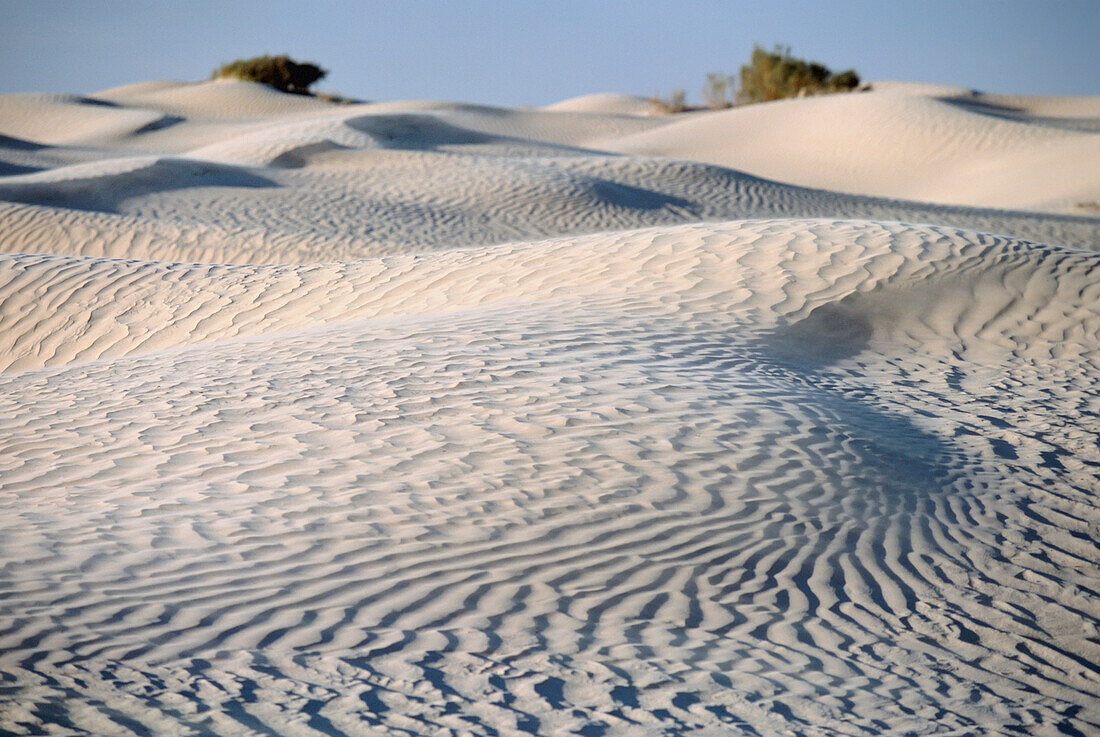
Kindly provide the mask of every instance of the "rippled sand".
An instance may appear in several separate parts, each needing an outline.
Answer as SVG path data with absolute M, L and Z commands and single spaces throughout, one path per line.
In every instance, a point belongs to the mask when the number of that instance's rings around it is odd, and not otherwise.
M 1067 146 L 1081 160 L 1095 150 L 1099 113 L 1089 100 L 970 98 L 949 90 L 902 88 L 840 100 L 810 99 L 686 117 L 652 117 L 627 96 L 593 96 L 536 111 L 428 102 L 334 105 L 236 82 L 132 85 L 91 97 L 0 96 L 0 733 L 243 735 L 507 734 L 658 735 L 1087 734 L 1100 730 L 1100 390 L 1100 221 L 1065 204 L 1098 188 L 1095 172 L 1056 191 L 1047 186 Z M 979 179 L 955 205 L 885 199 L 903 177 L 881 181 L 860 161 L 846 193 L 806 188 L 829 164 L 805 162 L 806 182 L 745 166 L 723 169 L 750 115 L 788 126 L 822 105 L 843 106 L 844 125 L 897 126 L 899 172 L 930 126 L 952 146 L 978 148 L 1030 209 L 997 211 L 1006 190 Z M 953 202 L 955 182 L 908 171 L 923 200 Z M 651 156 L 641 147 L 674 144 L 696 161 Z M 771 149 L 778 170 L 813 152 Z

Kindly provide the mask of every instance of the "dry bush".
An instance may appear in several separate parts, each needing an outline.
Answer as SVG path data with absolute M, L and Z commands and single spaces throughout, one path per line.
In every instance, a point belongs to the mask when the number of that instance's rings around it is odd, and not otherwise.
M 707 107 L 711 109 L 723 109 L 731 107 L 732 103 L 730 97 L 735 88 L 734 81 L 731 77 L 721 73 L 708 73 L 706 83 L 703 90 L 703 98 Z
M 686 93 L 681 87 L 673 90 L 669 98 L 665 100 L 655 93 L 648 101 L 655 111 L 661 114 L 667 114 L 683 112 L 689 109 L 686 103 Z

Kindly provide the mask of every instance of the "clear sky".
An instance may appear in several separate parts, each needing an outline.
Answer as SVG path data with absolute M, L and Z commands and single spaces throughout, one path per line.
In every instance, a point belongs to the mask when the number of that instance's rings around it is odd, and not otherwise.
M 848 0 L 828 1 L 638 0 L 392 0 L 388 1 L 284 0 L 0 0 L 0 92 L 38 91 L 86 93 L 126 83 L 156 79 L 203 80 L 219 63 L 264 53 L 287 53 L 299 60 L 317 62 L 331 72 L 316 88 L 365 99 L 443 99 L 506 105 L 545 104 L 585 93 L 611 91 L 649 95 L 683 87 L 697 101 L 707 71 L 736 73 L 754 45 L 787 44 L 797 56 L 822 62 L 834 69 L 855 68 L 863 78 L 935 82 L 998 92 L 1045 94 L 1100 94 L 1100 0 Z

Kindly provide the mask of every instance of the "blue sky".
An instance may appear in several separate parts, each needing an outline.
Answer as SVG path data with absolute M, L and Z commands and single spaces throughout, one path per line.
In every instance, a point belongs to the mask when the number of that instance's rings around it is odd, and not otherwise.
M 897 79 L 951 84 L 988 91 L 1043 94 L 1100 94 L 1100 0 L 849 0 L 833 2 L 743 2 L 708 0 L 653 1 L 395 0 L 388 2 L 201 0 L 162 2 L 135 0 L 0 0 L 0 92 L 39 91 L 84 93 L 131 82 L 155 79 L 203 80 L 221 62 L 268 52 L 320 63 L 331 72 L 316 88 L 372 100 L 426 98 L 510 105 L 539 105 L 590 92 L 615 91 L 648 95 L 681 87 L 697 101 L 707 71 L 736 72 L 755 44 L 788 44 L 796 56 L 820 61 L 835 69 L 854 67 L 864 79 Z

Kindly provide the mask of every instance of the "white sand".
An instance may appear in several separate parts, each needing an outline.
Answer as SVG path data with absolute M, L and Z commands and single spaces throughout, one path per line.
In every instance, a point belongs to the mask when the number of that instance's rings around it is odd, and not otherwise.
M 1098 194 L 1096 112 L 1089 101 L 1002 97 L 911 85 L 685 117 L 647 117 L 629 96 L 592 95 L 534 111 L 434 102 L 328 104 L 236 82 L 131 84 L 86 98 L 28 95 L 0 97 L 0 732 L 7 734 L 762 734 L 1087 734 L 1100 730 L 1100 391 L 1100 221 L 1067 203 Z M 789 137 L 809 120 L 817 121 L 813 141 Z

